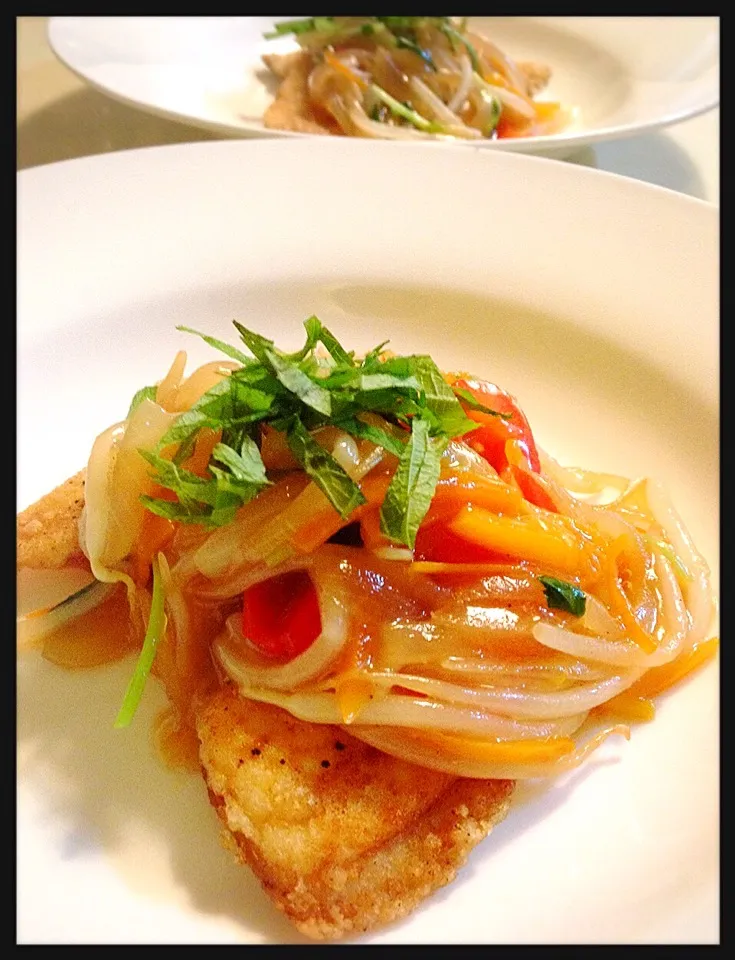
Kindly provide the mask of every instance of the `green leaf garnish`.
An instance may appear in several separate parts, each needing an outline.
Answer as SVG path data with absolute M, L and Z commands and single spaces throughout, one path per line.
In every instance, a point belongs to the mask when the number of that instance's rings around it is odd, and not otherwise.
M 404 36 L 397 36 L 396 40 L 396 44 L 398 48 L 408 49 L 420 57 L 435 73 L 438 69 L 430 53 L 419 46 L 415 41 L 408 37 Z
M 152 564 L 153 584 L 150 613 L 143 643 L 133 675 L 130 680 L 121 706 L 114 723 L 114 728 L 122 728 L 129 725 L 137 709 L 155 657 L 157 646 L 166 629 L 165 596 L 158 558 L 155 557 Z
M 316 383 L 296 362 L 278 354 L 272 350 L 266 349 L 265 355 L 277 378 L 286 389 L 305 404 L 328 418 L 332 410 L 330 391 Z
M 379 85 L 372 83 L 368 87 L 375 97 L 386 105 L 394 115 L 406 120 L 421 131 L 431 133 L 444 133 L 444 126 L 436 121 L 431 121 L 409 106 L 397 100 Z
M 477 401 L 470 391 L 460 387 L 454 386 L 453 391 L 467 406 L 474 410 L 502 418 L 507 420 L 512 419 L 512 413 L 508 412 L 501 412 L 493 409 Z
M 342 518 L 346 519 L 355 508 L 366 502 L 365 498 L 359 487 L 348 475 L 338 462 L 325 450 L 321 447 L 306 429 L 298 417 L 294 417 L 287 430 L 287 438 L 288 444 L 295 458 L 303 467 L 306 472 L 327 497 Z
M 236 348 L 222 341 L 184 325 L 179 325 L 175 328 L 180 331 L 191 333 L 198 336 L 211 346 L 229 356 L 233 359 L 243 364 L 248 364 L 253 361 Z
M 388 488 L 380 513 L 381 531 L 390 539 L 413 549 L 418 529 L 429 508 L 440 473 L 441 455 L 447 443 L 447 437 L 430 437 L 428 422 L 418 417 L 412 420 L 411 436 L 403 452 L 397 469 Z
M 385 430 L 356 418 L 346 418 L 334 422 L 336 426 L 354 437 L 372 442 L 398 457 L 402 456 L 406 443 Z
M 288 444 L 297 461 L 344 519 L 365 500 L 359 487 L 328 451 L 323 449 L 310 432 L 326 426 L 335 426 L 358 440 L 374 443 L 400 459 L 383 508 L 383 531 L 397 542 L 413 545 L 418 527 L 430 504 L 437 479 L 441 454 L 449 440 L 476 428 L 476 422 L 467 417 L 462 404 L 496 414 L 474 400 L 469 393 L 449 386 L 433 360 L 425 354 L 381 358 L 388 341 L 382 342 L 358 361 L 314 315 L 304 320 L 305 344 L 291 354 L 277 348 L 272 340 L 232 321 L 250 356 L 216 338 L 184 326 L 178 328 L 202 338 L 209 345 L 242 365 L 228 371 L 190 407 L 175 418 L 154 449 L 139 451 L 151 466 L 151 479 L 176 497 L 141 496 L 147 510 L 174 521 L 215 527 L 231 522 L 238 510 L 271 484 L 259 450 L 264 425 L 285 433 Z M 186 465 L 204 428 L 219 434 L 203 476 L 188 470 Z M 155 395 L 155 386 L 136 393 L 135 404 Z M 381 420 L 364 416 L 379 413 Z
M 544 588 L 548 606 L 552 608 L 558 608 L 579 617 L 584 615 L 586 608 L 586 594 L 577 587 L 569 583 L 549 576 L 538 577 Z

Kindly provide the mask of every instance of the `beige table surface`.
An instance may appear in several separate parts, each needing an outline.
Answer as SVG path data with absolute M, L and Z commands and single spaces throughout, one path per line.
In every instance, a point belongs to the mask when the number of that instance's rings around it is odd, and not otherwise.
M 160 118 L 117 102 L 88 86 L 55 58 L 46 40 L 46 17 L 17 17 L 17 168 L 21 169 L 70 158 L 144 146 L 219 139 L 218 135 L 184 124 Z M 719 108 L 703 115 L 662 130 L 581 149 L 570 161 L 633 177 L 670 188 L 715 203 L 719 203 Z

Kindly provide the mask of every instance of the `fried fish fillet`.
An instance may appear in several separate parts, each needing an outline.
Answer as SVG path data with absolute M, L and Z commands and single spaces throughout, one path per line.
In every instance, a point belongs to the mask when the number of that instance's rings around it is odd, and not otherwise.
M 53 569 L 65 566 L 71 558 L 80 556 L 78 525 L 84 504 L 84 487 L 85 471 L 82 470 L 19 514 L 16 523 L 16 564 L 18 569 Z
M 507 814 L 513 787 L 513 781 L 466 779 L 421 768 L 385 754 L 346 734 L 340 727 L 302 722 L 279 708 L 240 698 L 232 687 L 224 687 L 198 710 L 197 722 L 202 768 L 212 803 L 226 829 L 225 837 L 239 859 L 254 870 L 265 890 L 302 933 L 314 939 L 332 939 L 354 935 L 405 916 L 436 889 L 452 881 L 471 850 Z
M 251 867 L 274 902 L 307 937 L 324 940 L 350 936 L 405 916 L 433 891 L 452 880 L 474 846 L 507 814 L 513 787 L 513 781 L 467 779 L 420 768 L 376 750 L 333 726 L 307 723 L 276 707 L 242 699 L 229 684 L 198 705 L 196 717 L 201 767 L 212 804 L 224 826 L 223 835 L 238 858 Z M 83 470 L 17 517 L 17 567 L 54 570 L 79 554 L 78 523 L 83 504 Z

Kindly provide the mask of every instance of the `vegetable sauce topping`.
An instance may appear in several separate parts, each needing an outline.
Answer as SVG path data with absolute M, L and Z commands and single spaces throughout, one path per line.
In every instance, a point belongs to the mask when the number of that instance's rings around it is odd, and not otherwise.
M 139 659 L 116 721 L 119 726 L 130 724 L 150 673 L 162 682 L 171 702 L 168 730 L 185 737 L 199 699 L 226 682 L 246 700 L 273 704 L 312 724 L 336 724 L 382 751 L 426 767 L 470 777 L 512 779 L 555 775 L 578 765 L 611 733 L 629 734 L 629 723 L 654 717 L 653 698 L 716 653 L 717 639 L 709 636 L 714 607 L 709 570 L 659 483 L 563 467 L 540 448 L 518 403 L 504 389 L 466 373 L 445 374 L 427 354 L 395 355 L 384 342 L 359 358 L 314 316 L 310 316 L 301 349 L 290 353 L 235 321 L 238 346 L 198 334 L 224 356 L 185 376 L 186 354 L 179 352 L 165 378 L 136 392 L 125 420 L 96 438 L 87 469 L 80 541 L 104 603 L 126 592 Z M 95 603 L 84 590 L 84 611 Z

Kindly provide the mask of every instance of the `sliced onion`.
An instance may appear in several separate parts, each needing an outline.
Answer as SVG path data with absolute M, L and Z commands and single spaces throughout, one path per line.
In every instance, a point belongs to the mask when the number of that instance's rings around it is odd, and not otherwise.
M 139 536 L 146 510 L 140 500 L 140 495 L 151 491 L 150 466 L 140 454 L 139 448 L 153 450 L 178 415 L 166 411 L 158 404 L 146 398 L 138 406 L 128 421 L 114 425 L 98 437 L 93 446 L 86 471 L 84 521 L 84 542 L 80 544 L 88 558 L 96 580 L 108 582 L 125 581 L 130 593 L 134 592 L 134 585 L 130 577 L 118 567 L 128 555 Z
M 536 116 L 535 108 L 529 101 L 506 88 L 488 83 L 477 74 L 473 72 L 472 79 L 476 86 L 485 90 L 499 101 L 505 114 L 513 119 L 526 122 L 534 120 Z
M 453 705 L 389 693 L 384 699 L 370 701 L 361 708 L 356 718 L 346 728 L 355 733 L 365 725 L 392 726 L 449 732 L 483 738 L 508 740 L 542 738 L 553 736 L 569 736 L 577 730 L 586 719 L 586 713 L 543 722 L 521 721 L 480 710 L 467 710 Z M 241 696 L 281 707 L 300 719 L 316 723 L 343 724 L 343 718 L 338 699 L 333 692 L 278 693 L 270 689 L 240 686 Z
M 583 494 L 600 495 L 607 487 L 615 490 L 617 495 L 623 494 L 631 485 L 631 481 L 624 477 L 612 474 L 596 472 L 576 467 L 564 467 L 542 449 L 538 448 L 543 473 L 547 475 L 569 491 Z
M 417 76 L 412 76 L 409 81 L 412 92 L 417 96 L 421 104 L 430 115 L 434 119 L 445 124 L 453 125 L 461 122 L 454 112 L 450 109 L 438 95 L 432 90 Z
M 692 577 L 691 581 L 685 582 L 684 595 L 692 622 L 688 643 L 693 645 L 705 637 L 711 626 L 715 611 L 715 605 L 711 588 L 709 567 L 703 556 L 698 551 L 664 488 L 660 483 L 649 480 L 647 484 L 648 500 L 652 514 Z
M 454 439 L 448 443 L 442 454 L 442 461 L 444 465 L 452 469 L 469 471 L 498 479 L 498 473 L 487 460 L 465 443 Z
M 76 592 L 49 608 L 30 612 L 17 618 L 16 625 L 17 649 L 23 650 L 35 645 L 50 633 L 99 605 L 107 599 L 115 587 L 114 583 L 103 583 L 95 580 L 87 584 Z
M 547 677 L 555 680 L 592 682 L 609 677 L 610 672 L 586 662 L 572 658 L 566 658 L 550 662 L 510 662 L 502 660 L 489 660 L 473 658 L 463 658 L 452 656 L 441 662 L 440 667 L 449 673 L 491 683 L 506 680 L 518 683 Z
M 604 637 L 583 635 L 549 623 L 538 623 L 533 629 L 533 635 L 540 643 L 549 648 L 585 659 L 618 667 L 636 668 L 640 667 L 646 669 L 670 662 L 680 653 L 689 633 L 687 614 L 678 584 L 668 561 L 659 555 L 656 561 L 662 606 L 662 618 L 664 622 L 664 637 L 657 650 L 649 654 L 644 652 L 633 641 L 608 639 Z
M 447 105 L 449 110 L 455 113 L 462 107 L 466 100 L 473 83 L 473 71 L 471 61 L 467 53 L 460 58 L 461 66 L 460 81 L 456 91 Z
M 500 48 L 486 37 L 469 33 L 468 38 L 488 59 L 492 68 L 506 78 L 516 90 L 525 97 L 527 96 L 527 81 L 525 75 L 513 60 Z
M 156 391 L 155 402 L 162 407 L 167 408 L 168 403 L 172 399 L 182 380 L 186 365 L 187 359 L 187 355 L 185 351 L 178 351 L 167 374 L 159 384 Z
M 627 689 L 640 677 L 643 671 L 638 669 L 590 683 L 577 685 L 569 689 L 555 692 L 530 691 L 511 688 L 468 687 L 428 678 L 400 673 L 372 673 L 376 684 L 400 685 L 415 691 L 424 693 L 435 698 L 494 712 L 509 717 L 529 719 L 557 719 L 585 713 Z
M 239 369 L 240 365 L 232 361 L 221 361 L 217 360 L 202 365 L 176 387 L 167 398 L 166 407 L 170 411 L 183 412 L 189 410 L 204 394 L 234 370 Z
M 240 588 L 243 576 L 247 577 L 249 569 L 265 562 L 270 564 L 275 557 L 279 563 L 295 553 L 290 541 L 308 521 L 320 512 L 330 511 L 337 515 L 324 493 L 301 471 L 280 482 L 284 486 L 278 493 L 273 489 L 261 494 L 239 511 L 234 523 L 215 531 L 195 553 L 194 562 L 199 572 L 211 580 L 217 580 L 208 595 L 214 598 L 234 595 Z M 344 469 L 353 480 L 360 481 L 386 457 L 384 449 L 371 443 L 364 443 L 358 447 L 359 455 L 355 460 L 346 436 L 340 431 L 335 443 L 344 459 Z M 225 575 L 226 583 L 220 582 Z
M 420 766 L 459 776 L 480 779 L 507 779 L 511 780 L 545 778 L 557 776 L 581 765 L 594 750 L 610 735 L 619 734 L 629 738 L 630 732 L 627 726 L 618 724 L 602 730 L 591 737 L 573 752 L 556 761 L 545 764 L 493 764 L 476 762 L 469 759 L 440 753 L 432 745 L 423 743 L 409 736 L 399 729 L 352 725 L 344 729 L 352 735 L 386 753 Z
M 601 601 L 591 594 L 587 594 L 584 614 L 580 620 L 580 625 L 594 634 L 611 639 L 625 640 L 625 631 L 623 625 L 615 618 L 610 613 Z

